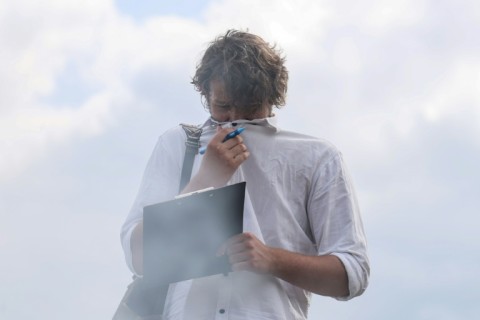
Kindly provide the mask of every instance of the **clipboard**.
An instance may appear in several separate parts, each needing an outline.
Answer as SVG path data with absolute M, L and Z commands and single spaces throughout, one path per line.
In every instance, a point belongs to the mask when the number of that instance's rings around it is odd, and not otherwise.
M 143 279 L 145 284 L 152 287 L 201 277 L 230 272 L 230 265 L 226 256 L 217 257 L 216 253 L 219 247 L 229 238 L 243 231 L 243 216 L 246 181 L 220 188 L 196 193 L 176 199 L 144 207 L 143 242 Z

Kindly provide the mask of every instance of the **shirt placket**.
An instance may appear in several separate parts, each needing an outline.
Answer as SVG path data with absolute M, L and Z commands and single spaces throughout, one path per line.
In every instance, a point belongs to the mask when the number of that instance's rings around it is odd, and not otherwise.
M 215 320 L 222 320 L 229 319 L 230 304 L 232 291 L 231 279 L 228 275 L 222 277 L 221 284 L 218 297 L 216 309 Z

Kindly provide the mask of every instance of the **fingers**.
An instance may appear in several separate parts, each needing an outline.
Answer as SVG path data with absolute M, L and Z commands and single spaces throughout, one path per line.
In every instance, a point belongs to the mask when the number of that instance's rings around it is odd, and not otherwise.
M 235 236 L 227 240 L 220 250 L 222 254 L 226 254 L 233 271 L 250 271 L 258 273 L 264 273 L 269 272 L 271 263 L 270 249 L 260 241 L 251 233 L 244 233 Z
M 242 138 L 237 136 L 237 137 L 228 140 L 220 145 L 218 146 L 221 148 L 232 154 L 239 154 L 244 152 L 248 150 L 246 146 L 243 142 Z
M 243 142 L 243 138 L 239 136 L 230 139 L 217 145 L 218 147 L 227 151 L 233 151 L 236 153 L 241 153 L 247 151 L 247 147 L 246 146 Z
M 222 143 L 225 138 L 229 133 L 234 131 L 236 129 L 234 128 L 223 128 L 219 126 L 218 128 L 217 126 L 217 132 L 212 139 L 211 142 L 216 144 L 218 143 Z M 230 140 L 232 140 L 231 138 Z
M 217 132 L 212 139 L 210 143 L 214 145 L 222 144 L 224 146 L 228 149 L 230 149 L 236 145 L 244 143 L 243 142 L 243 138 L 239 135 L 236 136 L 227 140 L 225 140 L 228 134 L 236 130 L 233 128 L 222 128 L 218 127 Z
M 218 249 L 216 253 L 216 256 L 219 257 L 224 255 L 226 251 L 227 245 L 226 243 L 225 243 L 221 245 Z
M 231 128 L 219 130 L 217 134 L 213 137 L 207 148 L 210 150 L 210 154 L 216 154 L 218 157 L 223 158 L 227 165 L 233 168 L 237 167 L 244 161 L 248 158 L 250 154 L 247 147 L 243 142 L 243 138 L 241 136 L 237 136 L 223 142 L 223 140 L 228 133 L 234 130 Z
M 224 243 L 219 249 L 217 252 L 218 255 L 221 255 L 226 254 L 230 247 L 237 245 L 242 242 L 244 237 L 244 233 L 240 234 L 238 234 L 233 236 L 224 242 Z
M 250 154 L 247 150 L 246 146 L 242 144 L 241 145 L 237 145 L 231 149 L 227 151 L 227 158 L 230 158 L 233 166 L 236 167 L 239 165 L 248 158 Z
M 221 256 L 225 254 L 229 255 L 233 253 L 232 248 L 236 252 L 240 251 L 242 247 L 241 244 L 243 242 L 244 234 L 242 233 L 243 234 L 238 234 L 230 238 L 223 243 L 217 251 L 217 256 Z
M 226 128 L 224 129 L 218 129 L 217 132 L 208 144 L 207 149 L 214 153 L 221 154 L 228 153 L 228 156 L 233 157 L 238 155 L 247 151 L 247 146 L 243 143 L 243 139 L 239 134 L 233 138 L 224 141 L 225 138 L 229 133 L 235 130 L 232 128 Z
M 200 169 L 194 178 L 199 181 L 210 186 L 219 187 L 225 185 L 239 167 L 250 155 L 246 145 L 243 142 L 243 138 L 237 135 L 237 136 L 228 140 L 224 141 L 225 138 L 229 133 L 234 131 L 233 127 L 224 129 L 219 127 L 216 133 L 207 146 L 206 151 L 203 157 Z

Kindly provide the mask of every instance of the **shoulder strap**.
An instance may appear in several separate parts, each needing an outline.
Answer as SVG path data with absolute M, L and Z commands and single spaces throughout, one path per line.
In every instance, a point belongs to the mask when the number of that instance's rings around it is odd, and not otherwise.
M 201 128 L 193 125 L 180 124 L 184 130 L 187 136 L 186 145 L 186 149 L 182 168 L 179 192 L 183 190 L 183 189 L 190 180 L 194 159 L 195 156 L 198 152 L 202 130 Z M 169 285 L 162 285 L 158 287 L 149 289 L 143 288 L 143 294 L 142 299 L 146 302 L 144 302 L 149 308 L 142 307 L 144 313 L 152 315 L 162 315 L 168 291 Z M 150 317 L 141 317 L 140 319 L 150 319 Z
M 157 287 L 148 287 L 143 283 L 143 279 L 139 278 L 135 278 L 134 282 L 128 288 L 112 320 L 137 319 L 156 319 L 162 315 L 168 291 L 169 285 L 161 285 Z M 202 130 L 200 127 L 186 124 L 180 124 L 187 135 L 185 155 L 182 170 L 179 191 L 181 191 L 190 180 L 194 159 L 195 156 L 198 152 Z
M 179 188 L 179 192 L 183 190 L 187 183 L 190 181 L 194 158 L 197 153 L 200 146 L 200 139 L 202 131 L 202 128 L 194 125 L 180 124 L 187 135 L 186 146 L 185 154 L 182 168 L 180 184 Z

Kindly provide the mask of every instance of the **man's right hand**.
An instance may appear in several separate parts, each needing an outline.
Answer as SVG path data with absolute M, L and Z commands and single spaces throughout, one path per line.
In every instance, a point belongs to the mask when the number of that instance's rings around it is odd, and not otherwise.
M 234 131 L 234 128 L 224 128 L 218 127 L 217 132 L 208 145 L 204 155 L 198 172 L 183 191 L 183 193 L 190 192 L 209 187 L 222 187 L 227 183 L 238 168 L 249 156 L 249 152 L 246 146 L 243 142 L 243 139 L 240 134 L 233 138 L 223 142 L 228 133 Z

